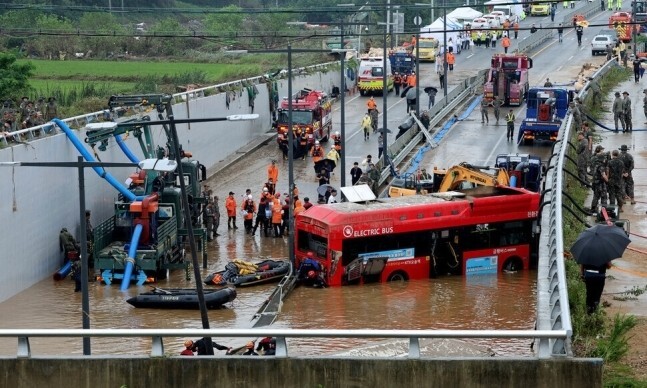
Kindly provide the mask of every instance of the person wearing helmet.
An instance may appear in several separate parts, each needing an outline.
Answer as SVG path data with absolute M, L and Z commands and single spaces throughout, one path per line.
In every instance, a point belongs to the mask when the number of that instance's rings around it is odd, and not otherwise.
M 299 265 L 298 270 L 297 280 L 300 284 L 312 287 L 323 288 L 327 286 L 323 276 L 323 269 L 319 261 L 314 256 L 313 252 L 309 251 Z
M 341 136 L 339 131 L 336 131 L 332 137 L 334 145 L 334 149 L 339 152 L 341 149 Z
M 244 220 L 244 225 L 246 233 L 252 233 L 252 228 L 253 220 L 257 210 L 256 205 L 253 199 L 252 195 L 248 195 L 246 199 L 241 206 L 241 212 L 243 216 Z
M 247 356 L 251 355 L 252 356 L 258 356 L 259 354 L 254 351 L 254 343 L 253 341 L 249 341 L 245 346 L 246 350 L 242 355 Z
M 316 141 L 311 151 L 311 154 L 314 165 L 315 174 L 319 174 L 320 165 L 319 167 L 318 162 L 322 160 L 324 156 L 324 151 L 322 147 L 320 146 L 320 142 Z
M 184 343 L 185 348 L 180 354 L 180 355 L 185 356 L 194 356 L 193 349 L 192 351 L 193 345 L 193 341 L 191 340 L 186 340 Z

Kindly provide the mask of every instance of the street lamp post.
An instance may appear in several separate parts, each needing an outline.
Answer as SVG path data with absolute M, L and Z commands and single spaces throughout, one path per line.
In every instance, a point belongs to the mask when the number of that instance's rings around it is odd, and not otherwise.
M 340 186 L 345 188 L 346 177 L 345 154 L 345 139 L 346 141 L 345 132 L 345 73 L 345 51 L 340 54 L 341 79 L 340 84 L 340 102 L 341 104 L 340 109 L 341 121 L 340 125 L 341 145 L 340 156 L 341 162 L 340 166 L 341 170 L 341 179 Z M 341 31 L 340 36 L 341 41 L 340 48 L 342 51 L 344 48 L 344 27 L 342 24 L 340 30 Z
M 443 24 L 444 22 L 443 30 L 444 52 L 443 57 L 444 55 L 443 66 L 443 74 L 444 80 L 443 84 L 444 88 L 444 96 L 447 97 L 448 81 L 448 72 L 447 55 L 448 51 L 447 42 L 447 24 L 446 13 L 445 0 L 443 0 Z

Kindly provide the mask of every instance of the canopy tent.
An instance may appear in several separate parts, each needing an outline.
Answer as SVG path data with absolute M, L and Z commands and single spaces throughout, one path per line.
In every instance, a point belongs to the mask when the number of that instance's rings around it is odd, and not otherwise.
M 460 7 L 447 14 L 447 17 L 456 20 L 460 22 L 471 21 L 476 18 L 483 16 L 483 13 L 473 9 L 469 7 Z
M 421 28 L 420 31 L 420 38 L 434 38 L 438 40 L 441 46 L 443 45 L 444 34 L 443 31 L 446 30 L 446 36 L 447 40 L 452 39 L 455 43 L 460 32 L 455 30 L 462 30 L 463 26 L 456 19 L 450 18 L 448 15 L 447 20 L 447 28 L 446 28 L 442 18 L 439 18 L 431 24 Z

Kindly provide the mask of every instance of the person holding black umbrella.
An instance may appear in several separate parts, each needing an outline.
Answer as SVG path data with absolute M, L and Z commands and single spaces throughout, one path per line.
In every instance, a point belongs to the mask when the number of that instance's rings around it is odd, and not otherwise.
M 610 266 L 611 261 L 622 256 L 627 246 L 631 242 L 623 228 L 613 225 L 601 224 L 597 224 L 581 232 L 573 244 L 570 251 L 574 257 L 576 262 L 581 265 L 581 271 L 582 277 L 586 286 L 586 305 L 588 314 L 594 313 L 599 305 L 601 296 L 605 285 L 606 271 Z

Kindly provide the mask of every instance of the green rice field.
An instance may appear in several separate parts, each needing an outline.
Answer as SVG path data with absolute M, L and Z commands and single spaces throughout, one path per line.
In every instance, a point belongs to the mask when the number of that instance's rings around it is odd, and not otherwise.
M 96 87 L 107 90 L 111 90 L 114 93 L 128 93 L 132 91 L 133 86 L 133 82 L 101 81 L 94 81 L 86 80 L 82 81 L 70 80 L 40 79 L 32 79 L 28 82 L 37 95 L 47 96 L 51 96 L 55 91 L 59 90 L 66 93 L 80 88 L 84 85 L 92 84 Z
M 217 83 L 237 79 L 251 75 L 258 75 L 263 72 L 262 65 L 258 63 L 240 64 L 221 64 L 178 62 L 109 61 L 77 60 L 65 61 L 51 60 L 29 60 L 35 67 L 35 79 L 63 80 L 74 80 L 80 82 L 84 80 L 90 80 L 95 81 L 99 80 L 108 81 L 133 82 L 145 76 L 169 76 L 192 72 L 202 72 L 210 82 Z M 26 61 L 21 59 L 21 63 Z

